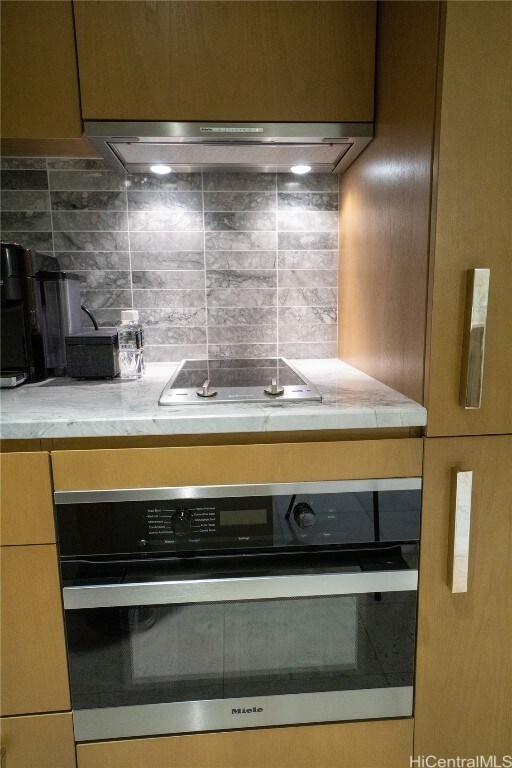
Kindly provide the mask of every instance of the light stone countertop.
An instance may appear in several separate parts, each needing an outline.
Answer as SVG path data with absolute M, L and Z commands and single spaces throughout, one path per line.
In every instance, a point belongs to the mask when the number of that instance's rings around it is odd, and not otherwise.
M 0 399 L 1 411 L 1 438 L 6 439 L 62 438 L 79 437 L 152 435 L 168 435 L 344 429 L 424 426 L 428 416 L 425 408 L 350 366 L 336 359 L 290 361 L 320 390 L 324 402 L 259 404 L 255 403 L 204 404 L 183 406 L 158 406 L 158 399 L 161 391 L 175 369 L 177 364 L 149 363 L 146 375 L 140 380 L 115 380 L 84 381 L 54 378 L 37 384 L 23 385 L 14 390 L 2 390 Z

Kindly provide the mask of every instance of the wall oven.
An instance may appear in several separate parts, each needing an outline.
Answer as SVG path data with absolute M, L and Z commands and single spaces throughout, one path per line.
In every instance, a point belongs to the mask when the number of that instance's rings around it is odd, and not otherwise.
M 75 735 L 81 741 L 303 723 L 412 716 L 421 494 L 421 478 L 382 479 L 284 484 L 59 492 L 55 494 Z

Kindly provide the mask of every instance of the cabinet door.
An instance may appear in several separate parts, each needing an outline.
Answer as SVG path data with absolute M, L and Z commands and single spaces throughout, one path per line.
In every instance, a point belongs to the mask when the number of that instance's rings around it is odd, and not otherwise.
M 427 392 L 428 435 L 512 433 L 512 346 L 510 342 L 512 327 L 512 228 L 510 224 L 510 205 L 512 197 L 512 155 L 510 151 L 510 138 L 512 131 L 512 49 L 510 31 L 512 23 L 512 3 L 447 2 L 438 148 L 437 212 L 433 215 L 434 256 L 431 335 L 427 357 L 429 372 Z M 458 403 L 461 387 L 467 270 L 475 268 L 490 269 L 490 275 L 481 408 L 467 410 Z M 473 354 L 468 363 L 477 377 L 479 366 L 478 354 Z M 476 327 L 474 334 L 481 334 L 481 328 Z
M 54 545 L 2 547 L 0 553 L 1 587 L 1 618 L 2 634 L 1 657 L 2 680 L 1 695 L 1 714 L 6 715 L 70 710 L 69 688 L 63 622 L 61 596 L 56 550 Z
M 373 115 L 374 46 L 375 42 L 375 2 L 360 2 L 230 2 L 202 1 L 118 2 L 114 0 L 74 0 L 83 117 L 87 119 L 211 121 L 372 121 Z
M 510 482 L 512 462 L 512 436 L 493 436 L 425 440 L 423 499 L 415 715 L 415 755 L 434 755 L 445 758 L 498 755 L 497 764 L 501 764 L 501 756 L 512 752 L 512 492 Z M 469 540 L 469 567 L 467 592 L 453 594 L 449 585 L 450 533 L 455 495 L 451 490 L 453 470 L 473 472 Z
M 64 138 L 80 138 L 82 134 L 73 26 L 72 5 L 71 1 L 58 2 L 47 0 L 25 3 L 14 0 L 3 0 L 2 6 L 2 133 L 4 137 L 23 139 Z
M 1 513 L 0 544 L 7 545 L 42 544 L 55 542 L 55 533 L 52 491 L 50 475 L 49 454 L 45 452 L 19 452 L 0 455 L 0 475 Z
M 412 745 L 413 719 L 385 721 L 242 731 L 161 738 L 152 738 L 77 745 L 78 768 L 270 768 L 310 768 L 317 766 L 324 768 L 408 768 Z
M 12 717 L 3 718 L 0 724 L 1 728 L 1 745 L 5 750 L 5 768 L 76 768 L 76 762 L 72 720 L 71 714 L 63 713 L 56 714 Z

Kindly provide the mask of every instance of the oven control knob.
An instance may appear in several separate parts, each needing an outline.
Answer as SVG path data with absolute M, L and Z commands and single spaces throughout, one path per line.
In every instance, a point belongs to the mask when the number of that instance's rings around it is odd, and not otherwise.
M 192 531 L 192 514 L 186 509 L 183 508 L 176 511 L 171 520 L 171 527 L 176 536 L 186 536 Z
M 295 505 L 293 513 L 295 522 L 299 528 L 303 529 L 312 527 L 316 521 L 315 513 L 311 506 L 307 503 L 300 503 Z

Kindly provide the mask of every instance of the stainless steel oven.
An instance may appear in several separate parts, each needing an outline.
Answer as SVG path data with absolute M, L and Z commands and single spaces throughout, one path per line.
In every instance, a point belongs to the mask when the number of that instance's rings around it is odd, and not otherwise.
M 136 489 L 55 493 L 75 734 L 78 741 L 302 723 L 412 716 L 421 490 L 421 478 L 384 479 L 266 485 Z

